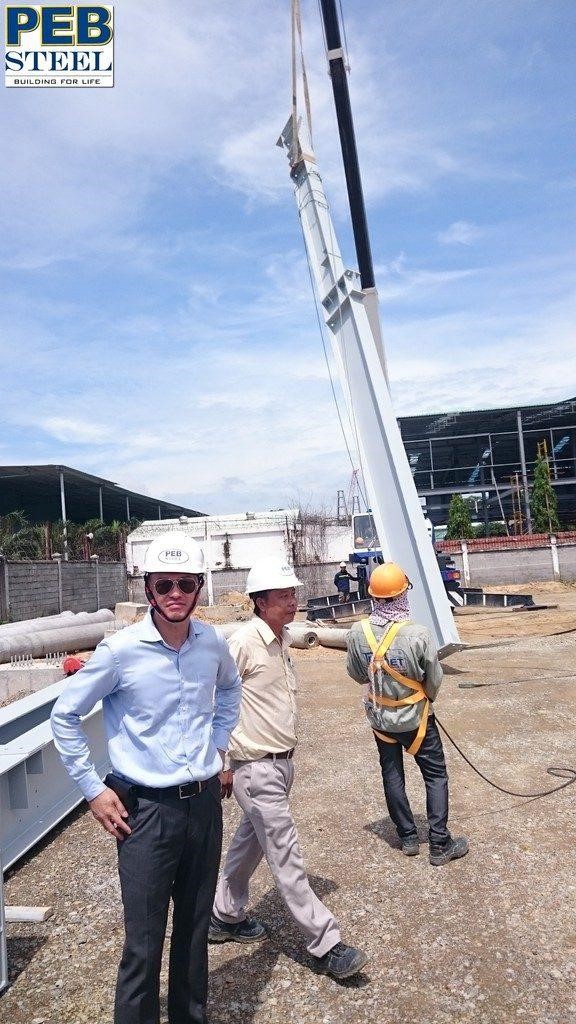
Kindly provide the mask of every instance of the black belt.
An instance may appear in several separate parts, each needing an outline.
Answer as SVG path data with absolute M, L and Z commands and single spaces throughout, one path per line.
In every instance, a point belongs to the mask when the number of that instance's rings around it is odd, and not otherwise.
M 198 795 L 204 790 L 213 782 L 218 779 L 218 775 L 216 775 L 206 780 L 190 782 L 171 787 L 157 788 L 153 788 L 135 784 L 132 788 L 135 795 L 142 798 L 160 802 L 166 799 L 186 799 Z
M 272 759 L 290 759 L 293 757 L 295 748 L 285 751 L 277 753 L 267 753 L 263 755 L 262 754 L 263 758 Z

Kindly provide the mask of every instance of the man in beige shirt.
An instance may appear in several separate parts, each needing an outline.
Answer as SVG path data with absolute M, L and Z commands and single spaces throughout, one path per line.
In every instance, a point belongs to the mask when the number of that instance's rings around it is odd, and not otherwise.
M 231 842 L 217 889 L 209 934 L 210 942 L 238 941 L 249 942 L 266 937 L 263 924 L 246 916 L 250 879 L 264 855 L 278 888 L 297 924 L 308 940 L 307 949 L 316 960 L 319 970 L 340 979 L 358 973 L 368 960 L 365 953 L 341 942 L 339 927 L 334 917 L 314 893 L 309 884 L 288 800 L 294 777 L 293 753 L 297 744 L 298 718 L 296 699 L 297 680 L 285 629 L 297 612 L 296 587 L 301 585 L 292 568 L 276 559 L 269 559 L 250 569 L 246 590 L 254 602 L 255 617 L 232 635 L 230 647 L 242 678 L 242 698 L 240 720 L 230 739 L 229 750 L 235 798 L 244 813 L 239 827 Z

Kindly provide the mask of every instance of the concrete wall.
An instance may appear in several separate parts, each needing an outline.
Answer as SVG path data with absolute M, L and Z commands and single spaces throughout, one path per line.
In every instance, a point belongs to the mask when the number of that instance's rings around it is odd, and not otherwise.
M 559 580 L 566 582 L 576 582 L 576 542 L 566 542 L 559 539 L 556 547 L 559 571 L 555 572 L 553 549 L 549 538 L 543 538 L 538 542 L 525 542 L 525 546 L 508 542 L 504 538 L 498 541 L 490 540 L 490 549 L 483 550 L 481 540 L 466 543 L 470 577 L 469 582 L 462 578 L 462 585 L 482 587 L 489 585 L 523 583 L 529 583 L 538 581 Z M 440 545 L 444 552 L 450 556 L 464 575 L 464 560 L 461 542 L 451 542 Z
M 307 598 L 337 592 L 333 584 L 333 579 L 339 567 L 339 562 L 326 564 L 298 567 L 294 570 L 304 585 L 298 589 L 299 605 L 306 604 Z M 222 595 L 231 591 L 238 591 L 244 594 L 248 570 L 221 570 L 212 572 L 214 602 L 217 603 Z M 131 578 L 128 582 L 130 601 L 141 602 L 146 601 L 143 582 L 142 578 Z M 204 605 L 208 604 L 208 591 L 205 583 L 200 603 Z
M 0 559 L 0 621 L 20 621 L 32 617 L 55 614 L 63 610 L 78 611 L 95 611 L 99 608 L 114 608 L 115 603 L 126 599 L 127 593 L 125 564 L 121 562 L 108 563 L 102 562 L 97 566 L 90 562 L 61 562 L 62 600 L 60 604 L 58 565 L 52 562 L 5 562 Z M 96 579 L 98 573 L 100 599 L 98 603 Z
M 557 547 L 559 575 L 555 574 L 549 537 L 535 540 L 523 547 L 518 544 L 512 547 L 506 539 L 491 539 L 484 543 L 491 546 L 484 551 L 482 541 L 467 542 L 468 558 L 471 577 L 468 585 L 482 587 L 489 585 L 525 583 L 558 579 L 568 582 L 576 581 L 576 538 L 568 540 L 559 538 Z M 327 564 L 297 567 L 295 572 L 305 585 L 298 592 L 299 604 L 304 605 L 308 598 L 336 592 L 332 581 L 338 569 L 338 561 Z M 214 597 L 215 603 L 225 593 L 231 591 L 244 592 L 248 570 L 221 570 L 212 573 Z M 439 546 L 452 557 L 457 567 L 463 572 L 463 556 L 460 542 L 447 542 Z M 142 578 L 131 578 L 128 582 L 130 601 L 146 602 Z M 202 604 L 208 604 L 207 586 L 202 591 Z

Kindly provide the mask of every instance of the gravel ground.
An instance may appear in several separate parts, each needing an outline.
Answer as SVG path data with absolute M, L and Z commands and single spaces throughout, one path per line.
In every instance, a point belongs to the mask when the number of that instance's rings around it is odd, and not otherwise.
M 210 949 L 210 1024 L 363 1024 L 377 1018 L 385 1024 L 409 1020 L 413 1024 L 508 1024 L 519 1019 L 530 1024 L 569 1024 L 576 1020 L 576 941 L 574 853 L 576 835 L 573 788 L 542 799 L 521 799 L 496 792 L 474 774 L 447 743 L 446 749 L 451 781 L 451 822 L 453 834 L 467 834 L 472 848 L 467 858 L 438 869 L 430 866 L 426 853 L 423 789 L 415 763 L 407 758 L 407 780 L 423 843 L 419 858 L 404 859 L 386 814 L 373 741 L 359 707 L 357 687 L 346 676 L 343 652 L 318 649 L 296 652 L 301 676 L 301 734 L 292 804 L 312 884 L 340 920 L 345 940 L 366 948 L 371 958 L 363 974 L 342 984 L 315 973 L 303 941 L 274 890 L 267 868 L 261 866 L 254 878 L 252 911 L 269 927 L 270 940 L 252 946 L 220 945 Z M 116 968 L 122 944 L 121 912 L 115 866 L 115 844 L 100 831 L 88 813 L 81 810 L 9 875 L 5 890 L 8 904 L 53 905 L 55 915 L 44 924 L 7 925 L 11 986 L 0 999 L 0 1022 L 13 1024 L 110 1024 Z M 505 622 L 492 633 L 504 646 L 466 650 L 450 658 L 437 710 L 438 716 L 480 769 L 505 788 L 526 792 L 547 789 L 556 783 L 546 772 L 548 765 L 576 764 L 574 752 L 574 670 L 576 633 L 556 635 L 551 612 L 470 615 L 457 621 L 464 637 L 484 643 L 499 618 Z M 576 591 L 562 597 L 562 627 L 576 629 Z M 225 842 L 229 839 L 240 815 L 233 799 L 225 807 Z M 495 682 L 491 687 L 460 689 L 460 682 Z

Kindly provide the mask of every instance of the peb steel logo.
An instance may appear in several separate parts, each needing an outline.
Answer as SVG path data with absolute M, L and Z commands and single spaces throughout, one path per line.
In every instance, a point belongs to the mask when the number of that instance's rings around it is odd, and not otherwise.
M 94 88 L 114 86 L 113 51 L 114 30 L 112 6 L 22 6 L 9 5 L 5 10 L 5 86 L 10 87 L 73 87 Z

